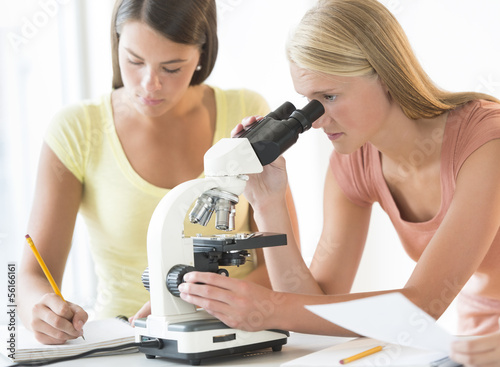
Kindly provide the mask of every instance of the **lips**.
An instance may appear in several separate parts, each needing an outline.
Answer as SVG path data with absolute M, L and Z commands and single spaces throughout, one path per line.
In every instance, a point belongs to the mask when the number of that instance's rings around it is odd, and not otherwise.
M 338 139 L 345 134 L 341 133 L 326 133 L 327 137 L 332 141 L 334 141 Z
M 145 105 L 150 106 L 154 106 L 159 104 L 163 102 L 163 99 L 158 99 L 147 97 L 145 97 L 139 96 L 139 100 Z

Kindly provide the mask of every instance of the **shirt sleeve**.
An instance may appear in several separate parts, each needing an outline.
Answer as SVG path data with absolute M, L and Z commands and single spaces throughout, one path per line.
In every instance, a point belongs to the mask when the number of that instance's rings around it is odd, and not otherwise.
M 45 135 L 44 140 L 66 168 L 82 183 L 84 179 L 85 166 L 90 148 L 90 144 L 88 130 L 88 116 L 83 104 L 79 104 L 63 108 L 60 112 L 56 114 L 49 125 Z
M 454 154 L 453 153 L 454 170 L 455 180 L 457 177 L 460 169 L 468 157 L 483 145 L 492 140 L 500 138 L 500 107 L 497 103 L 489 102 L 481 100 L 474 103 L 471 107 L 471 111 L 462 122 Z
M 359 149 L 355 152 L 350 154 L 339 154 L 334 150 L 330 157 L 330 168 L 337 181 L 338 184 L 348 199 L 355 204 L 364 207 L 370 207 L 376 201 L 373 192 L 370 188 L 370 178 L 368 176 L 370 171 L 365 168 L 369 158 L 364 147 Z

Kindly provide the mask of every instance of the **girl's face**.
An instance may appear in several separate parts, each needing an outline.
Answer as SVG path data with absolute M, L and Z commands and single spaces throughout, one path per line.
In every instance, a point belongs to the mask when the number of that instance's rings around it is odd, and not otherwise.
M 151 117 L 158 117 L 170 110 L 181 100 L 188 88 L 192 77 L 199 62 L 200 54 L 199 47 L 192 45 L 186 45 L 173 42 L 157 32 L 147 25 L 136 20 L 123 24 L 119 42 L 119 64 L 126 93 L 140 114 Z
M 381 139 L 385 139 L 385 133 L 383 127 L 390 121 L 391 103 L 386 89 L 377 77 L 346 77 L 329 75 L 300 68 L 294 63 L 290 63 L 291 74 L 296 91 L 309 99 L 317 99 L 322 103 L 326 113 L 313 123 L 313 128 L 322 128 L 332 142 L 336 151 L 345 155 L 353 152 L 369 141 L 375 144 Z

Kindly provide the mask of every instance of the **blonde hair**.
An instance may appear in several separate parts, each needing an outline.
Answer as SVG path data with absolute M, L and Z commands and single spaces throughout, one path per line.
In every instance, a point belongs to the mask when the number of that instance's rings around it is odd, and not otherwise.
M 400 105 L 407 117 L 414 119 L 436 117 L 447 111 L 473 100 L 484 99 L 500 103 L 498 99 L 486 94 L 471 92 L 456 93 L 444 91 L 436 86 L 422 68 L 415 56 L 403 29 L 393 15 L 381 4 L 375 0 L 319 0 L 317 5 L 308 11 L 289 40 L 287 46 L 287 53 L 289 60 L 301 68 L 337 76 L 366 76 L 377 75 L 386 85 L 391 95 Z

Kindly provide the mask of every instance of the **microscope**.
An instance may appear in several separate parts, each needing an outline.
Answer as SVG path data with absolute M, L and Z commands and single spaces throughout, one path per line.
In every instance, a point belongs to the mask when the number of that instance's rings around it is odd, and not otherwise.
M 151 315 L 135 322 L 137 342 L 159 340 L 158 347 L 139 347 L 147 358 L 163 357 L 188 361 L 193 365 L 199 365 L 202 359 L 246 352 L 270 347 L 274 351 L 280 351 L 287 340 L 288 332 L 280 330 L 267 330 L 251 332 L 230 328 L 203 310 L 182 300 L 178 288 L 183 281 L 183 276 L 190 271 L 206 271 L 228 276 L 228 270 L 219 267 L 244 265 L 250 249 L 286 245 L 286 235 L 273 233 L 245 233 L 187 237 L 184 233 L 184 221 L 189 210 L 189 221 L 206 226 L 215 211 L 215 229 L 226 231 L 234 230 L 235 207 L 250 175 L 262 172 L 264 166 L 272 162 L 297 141 L 299 134 L 309 129 L 314 121 L 325 112 L 321 102 L 312 99 L 302 110 L 297 110 L 292 103 L 287 102 L 232 138 L 221 139 L 207 151 L 204 157 L 205 178 L 188 181 L 176 186 L 160 201 L 153 214 L 148 228 L 147 241 L 148 267 L 143 275 L 143 283 L 150 292 Z

